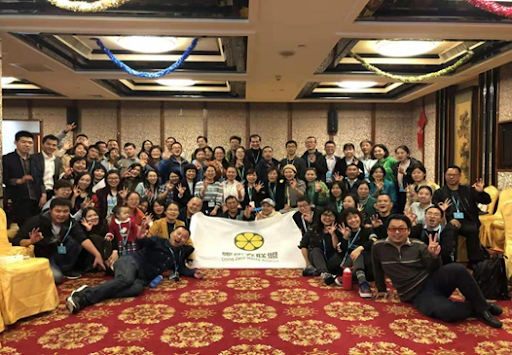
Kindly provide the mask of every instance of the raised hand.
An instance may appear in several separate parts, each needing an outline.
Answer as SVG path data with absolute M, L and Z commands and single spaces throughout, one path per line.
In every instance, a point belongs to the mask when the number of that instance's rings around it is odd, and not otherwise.
M 238 183 L 236 187 L 237 191 L 240 192 L 244 190 L 244 187 L 242 183 Z
M 473 186 L 477 192 L 482 192 L 484 191 L 484 187 L 485 185 L 483 179 L 482 180 L 481 178 L 477 180 Z
M 73 171 L 71 167 L 66 167 L 64 170 L 64 174 L 66 177 L 70 177 L 72 175 Z
M 263 183 L 261 181 L 257 183 L 254 187 L 257 193 L 259 193 L 263 187 Z
M 81 219 L 81 223 L 85 228 L 89 233 L 91 231 L 93 227 L 92 223 L 88 221 L 84 218 Z
M 253 213 L 254 207 L 250 205 L 247 205 L 244 211 L 244 215 L 248 220 L 251 216 L 252 211 Z
M 315 192 L 320 192 L 320 191 L 322 188 L 321 184 L 318 180 L 315 184 Z
M 383 225 L 383 221 L 380 219 L 378 215 L 374 215 L 370 217 L 371 223 L 373 228 L 377 228 Z
M 313 219 L 311 215 L 312 214 L 303 214 L 303 216 L 304 220 L 308 222 L 308 223 L 312 223 Z
M 130 168 L 128 168 L 124 170 L 121 174 L 121 178 L 125 178 L 131 175 L 131 171 L 132 169 Z
M 362 204 L 358 203 L 357 205 L 357 209 L 359 212 L 363 212 L 364 210 L 364 206 Z
M 123 189 L 118 192 L 119 196 L 124 200 L 125 200 L 128 194 L 128 191 L 126 187 L 123 188 Z
M 384 182 L 383 181 L 379 181 L 377 182 L 376 180 L 375 184 L 377 191 L 381 191 L 382 190 L 384 186 Z
M 351 235 L 351 232 L 349 228 L 348 229 L 344 223 L 343 222 L 341 226 L 338 226 L 338 229 L 343 236 L 343 237 L 345 240 L 349 240 Z
M 74 186 L 73 189 L 73 197 L 76 198 L 80 195 L 80 190 L 78 186 Z
M 443 211 L 443 212 L 447 212 L 446 211 L 452 204 L 451 200 L 447 198 L 444 202 L 439 202 L 438 205 Z
M 405 171 L 401 166 L 398 170 L 398 173 L 404 175 L 405 175 Z
M 62 148 L 64 151 L 68 151 L 69 150 L 73 147 L 71 143 L 70 142 L 66 142 L 66 144 L 65 142 Z
M 77 127 L 75 123 L 76 122 L 72 122 L 71 124 L 66 125 L 65 129 L 63 130 L 67 133 L 73 130 Z
M 177 188 L 178 190 L 179 195 L 183 196 L 186 191 L 186 187 L 182 186 L 182 184 L 178 184 Z
M 39 228 L 35 228 L 29 233 L 29 237 L 32 245 L 37 243 L 43 239 L 44 239 L 44 237 L 40 231 L 40 229 Z
M 333 175 L 334 180 L 338 182 L 342 182 L 344 178 L 344 177 L 337 172 L 336 171 Z
M 292 189 L 296 189 L 297 187 L 297 183 L 296 179 L 292 179 L 290 182 L 290 186 Z
M 333 224 L 327 227 L 326 228 L 329 234 L 334 235 L 336 231 L 339 227 L 338 225 L 333 223 Z
M 435 236 L 429 235 L 429 241 L 428 250 L 430 254 L 434 256 L 438 256 L 440 254 L 441 248 L 440 244 L 437 242 L 438 238 L 438 234 L 436 233 L 433 235 Z
M 309 162 L 313 164 L 314 163 L 316 162 L 316 154 L 310 154 L 309 157 Z

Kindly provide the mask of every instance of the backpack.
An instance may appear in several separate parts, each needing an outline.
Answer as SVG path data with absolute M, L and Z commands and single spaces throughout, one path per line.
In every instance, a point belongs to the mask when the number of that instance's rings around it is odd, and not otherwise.
M 501 254 L 495 254 L 476 265 L 473 270 L 473 275 L 483 294 L 486 299 L 499 300 L 510 300 L 508 289 L 504 256 Z

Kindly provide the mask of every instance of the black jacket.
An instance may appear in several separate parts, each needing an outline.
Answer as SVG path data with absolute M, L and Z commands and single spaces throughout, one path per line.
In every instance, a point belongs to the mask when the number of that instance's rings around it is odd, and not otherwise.
M 269 182 L 264 184 L 264 190 L 262 190 L 262 200 L 266 198 L 272 198 L 276 204 L 275 210 L 278 211 L 284 208 L 285 202 L 285 194 L 286 184 L 284 179 L 279 179 L 275 184 L 272 189 Z M 275 191 L 275 197 L 272 196 L 271 190 L 273 191 Z
M 358 185 L 359 182 L 364 181 L 359 177 L 358 177 L 351 187 L 350 182 L 349 184 L 348 178 L 343 179 L 343 182 L 342 182 L 344 189 L 343 187 L 343 191 L 344 195 L 353 194 L 353 195 L 357 195 L 357 191 Z
M 45 168 L 45 162 L 44 158 L 43 153 L 36 153 L 31 156 L 32 157 L 33 161 L 35 172 L 38 176 L 39 174 L 39 178 L 44 185 L 43 179 Z M 53 177 L 54 183 L 58 180 L 62 165 L 61 159 L 59 157 L 55 157 L 54 163 L 55 165 L 55 171 Z
M 258 179 L 264 183 L 268 183 L 268 176 L 267 171 L 271 166 L 278 167 L 279 163 L 276 159 L 272 159 L 271 163 L 268 162 L 263 159 L 261 159 L 255 168 L 255 171 L 258 177 Z
M 403 179 L 404 181 L 404 187 L 406 187 L 414 183 L 414 181 L 411 174 L 417 168 L 423 165 L 422 164 L 422 163 L 414 158 L 408 158 L 410 159 L 410 163 L 408 168 L 406 169 L 405 174 Z M 398 169 L 400 162 L 396 162 L 396 163 L 393 167 L 394 176 L 397 177 L 398 175 Z M 397 186 L 397 190 L 398 192 L 398 188 Z M 398 182 L 397 185 L 398 187 Z
M 444 227 L 443 227 L 439 236 L 441 248 L 441 254 L 440 254 L 443 264 L 444 265 L 449 263 L 454 262 L 455 248 L 458 232 L 457 228 L 449 223 Z M 427 246 L 429 243 L 429 237 L 435 235 L 435 232 L 429 232 L 425 229 L 423 224 L 418 224 L 414 226 L 411 232 L 411 238 L 417 239 L 423 241 Z
M 188 180 L 184 179 L 180 182 L 181 186 L 186 188 L 185 192 L 181 198 L 179 196 L 178 190 L 175 186 L 175 191 L 174 196 L 176 197 L 172 200 L 174 200 L 179 203 L 180 208 L 185 207 L 192 197 L 194 197 L 194 192 L 197 181 L 193 181 L 193 190 L 191 191 L 189 187 Z
M 310 162 L 308 157 L 309 155 L 308 151 L 307 151 L 303 154 L 302 158 L 306 163 L 307 168 L 312 167 L 316 169 L 318 177 L 318 179 L 324 181 L 324 183 L 326 179 L 327 165 L 324 155 L 317 150 L 316 149 L 315 156 L 316 154 L 316 159 L 314 163 Z
M 29 185 L 30 183 L 33 187 L 36 199 L 40 199 L 43 191 L 44 191 L 43 186 L 42 175 L 39 174 L 34 163 L 34 159 L 30 158 L 30 172 L 25 172 L 33 177 L 33 181 L 18 185 L 13 183 L 12 179 L 21 179 L 25 174 L 21 161 L 21 158 L 16 151 L 14 151 L 2 157 L 3 181 L 6 187 L 6 197 L 15 200 L 29 199 Z
M 460 206 L 462 207 L 464 214 L 464 219 L 475 223 L 479 227 L 480 225 L 478 203 L 485 204 L 491 203 L 491 197 L 485 192 L 478 193 L 474 188 L 464 185 L 459 185 L 458 193 L 460 197 Z M 436 205 L 440 202 L 443 202 L 447 199 L 452 200 L 452 195 L 453 191 L 446 186 L 445 186 L 435 191 L 433 196 L 432 203 Z M 446 212 L 446 218 L 449 223 L 454 218 L 452 213 L 457 212 L 455 205 L 453 202 Z
M 252 196 L 250 197 L 249 189 L 246 183 L 244 186 L 245 195 L 244 196 L 244 200 L 240 202 L 242 207 L 243 208 L 244 208 L 249 205 L 250 202 L 253 201 L 255 207 L 260 207 L 261 203 L 262 200 L 266 197 L 265 192 L 265 188 L 263 188 L 258 192 L 257 193 L 255 189 L 252 189 Z
M 258 163 L 263 159 L 262 154 L 262 149 L 257 150 L 249 149 L 246 152 L 246 159 L 249 164 L 252 168 L 255 168 Z
M 70 217 L 62 226 L 58 237 L 54 236 L 52 229 L 52 225 L 49 212 L 29 218 L 18 232 L 12 241 L 13 245 L 19 246 L 22 239 L 30 239 L 29 234 L 33 229 L 39 228 L 44 238 L 34 245 L 34 252 L 36 257 L 44 257 L 49 258 L 57 253 L 57 247 L 68 232 L 69 230 L 69 238 L 72 238 L 80 244 L 88 238 L 78 223 L 74 222 Z
M 299 229 L 300 229 L 303 236 L 309 231 L 310 231 L 313 224 L 318 215 L 319 211 L 315 209 L 312 209 L 313 214 L 311 223 L 308 222 L 302 218 L 302 213 L 299 211 L 295 212 L 293 216 L 294 221 Z
M 326 261 L 336 254 L 336 249 L 332 242 L 332 236 L 328 233 L 318 233 L 315 227 L 312 227 L 312 229 L 302 237 L 299 246 L 300 249 L 306 248 L 306 249 L 310 250 L 317 247 L 323 251 Z M 337 240 L 341 241 L 343 238 L 340 232 L 336 231 Z
M 345 158 L 341 158 L 337 163 L 334 169 L 333 173 L 337 172 L 338 174 L 343 176 L 346 177 L 346 169 L 348 165 Z M 364 174 L 364 166 L 362 162 L 358 159 L 354 157 L 353 160 L 353 164 L 355 163 L 358 167 L 360 172 L 359 177 L 359 179 L 364 179 L 365 175 Z
M 191 277 L 194 275 L 195 271 L 186 267 L 185 262 L 190 255 L 194 251 L 194 247 L 188 245 L 184 245 L 176 249 L 172 248 L 168 240 L 160 237 L 149 237 L 136 240 L 139 250 L 135 253 L 129 256 L 138 260 L 143 272 L 145 282 L 148 284 L 156 277 L 166 271 L 175 269 L 175 258 L 178 265 L 178 271 L 180 275 Z

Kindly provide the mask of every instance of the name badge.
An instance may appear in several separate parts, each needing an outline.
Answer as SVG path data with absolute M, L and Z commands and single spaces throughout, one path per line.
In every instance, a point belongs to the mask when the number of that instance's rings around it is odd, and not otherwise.
M 332 180 L 333 175 L 332 172 L 328 171 L 326 174 L 326 179 L 328 180 Z
M 57 250 L 58 254 L 64 255 L 68 253 L 67 252 L 66 246 L 62 245 L 58 245 L 60 246 L 57 246 Z
M 462 212 L 454 212 L 453 214 L 454 218 L 460 220 L 464 219 L 464 213 Z
M 405 192 L 405 190 L 403 186 L 400 186 L 399 188 L 399 192 Z

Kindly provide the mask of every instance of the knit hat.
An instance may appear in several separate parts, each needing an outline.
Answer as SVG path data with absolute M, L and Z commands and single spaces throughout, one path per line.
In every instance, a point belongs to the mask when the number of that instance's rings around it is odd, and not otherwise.
M 296 174 L 297 172 L 297 171 L 296 167 L 292 164 L 288 164 L 286 165 L 282 168 L 282 172 L 283 174 L 286 169 L 290 169 L 294 171 Z
M 265 198 L 262 202 L 261 200 L 261 205 L 264 205 L 262 204 L 267 203 L 274 207 L 275 207 L 275 202 L 270 198 Z

